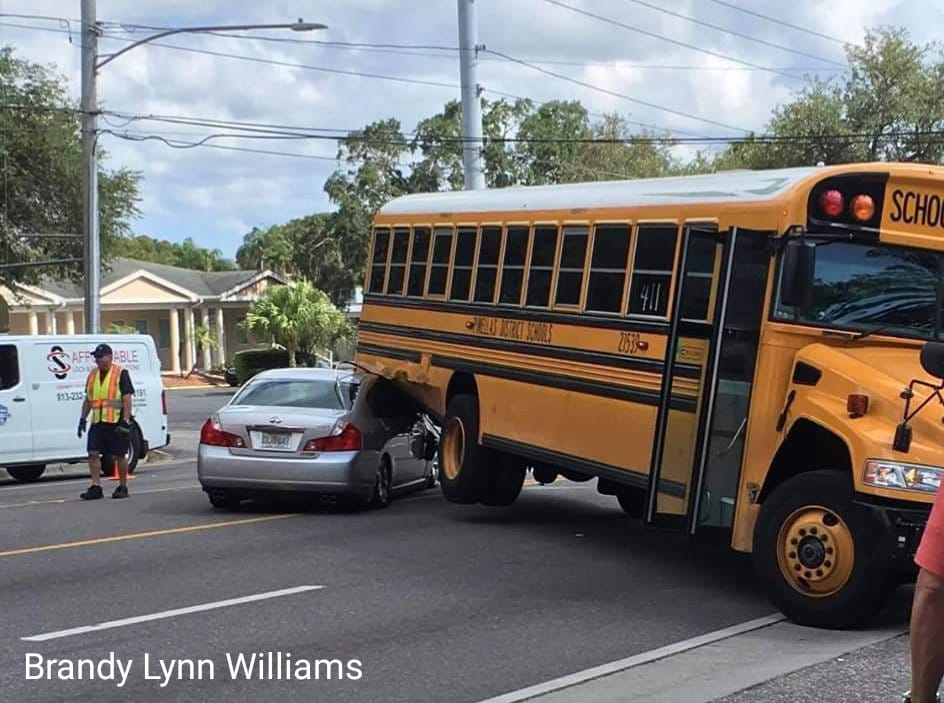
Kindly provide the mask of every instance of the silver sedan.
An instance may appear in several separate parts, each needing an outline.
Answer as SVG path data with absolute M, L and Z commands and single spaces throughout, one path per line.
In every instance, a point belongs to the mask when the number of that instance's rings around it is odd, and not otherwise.
M 260 373 L 244 385 L 224 408 L 207 420 L 202 427 L 198 455 L 198 478 L 212 505 L 219 508 L 235 507 L 244 498 L 283 493 L 312 493 L 331 503 L 341 496 L 363 506 L 384 507 L 395 493 L 435 486 L 435 465 L 436 429 L 413 402 L 384 380 L 375 376 L 360 377 L 336 369 L 274 369 Z

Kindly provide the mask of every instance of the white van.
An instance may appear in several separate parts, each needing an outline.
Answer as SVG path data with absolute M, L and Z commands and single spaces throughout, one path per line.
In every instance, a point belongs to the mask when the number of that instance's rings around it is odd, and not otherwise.
M 75 463 L 86 459 L 86 438 L 77 438 L 77 428 L 88 375 L 95 366 L 92 351 L 100 342 L 112 346 L 114 363 L 129 371 L 135 390 L 133 405 L 134 420 L 129 453 L 129 468 L 133 471 L 139 459 L 145 457 L 149 450 L 165 446 L 169 441 L 165 396 L 160 373 L 160 362 L 152 337 L 145 335 L 104 335 L 43 336 L 20 336 L 0 335 L 0 466 L 19 481 L 36 481 L 50 463 Z

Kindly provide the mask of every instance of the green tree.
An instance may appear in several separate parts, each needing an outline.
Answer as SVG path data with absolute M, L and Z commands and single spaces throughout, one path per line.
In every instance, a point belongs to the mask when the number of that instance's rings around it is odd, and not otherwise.
M 224 257 L 220 250 L 200 247 L 189 236 L 181 244 L 157 239 L 144 235 L 136 235 L 122 238 L 118 246 L 118 251 L 122 256 L 136 260 L 167 264 L 202 271 L 223 271 L 234 270 L 235 266 L 233 261 Z
M 0 210 L 0 262 L 23 262 L 82 257 L 81 240 L 22 238 L 28 234 L 77 233 L 82 229 L 81 164 L 79 116 L 69 95 L 66 80 L 50 67 L 17 58 L 12 47 L 0 47 L 0 171 L 4 185 L 3 206 Z M 129 222 L 137 215 L 139 174 L 126 169 L 108 170 L 99 168 L 100 229 L 104 259 L 120 254 L 119 239 L 130 232 Z M 44 273 L 56 273 L 77 278 L 81 276 L 81 265 L 65 268 L 0 270 L 0 276 L 8 280 L 34 281 Z
M 351 328 L 346 316 L 332 305 L 327 295 L 304 279 L 291 285 L 271 287 L 251 305 L 243 324 L 244 329 L 260 338 L 268 338 L 274 343 L 283 346 L 288 352 L 290 367 L 296 367 L 298 353 L 308 354 L 319 349 L 327 349 L 351 334 Z
M 276 225 L 265 229 L 255 227 L 243 237 L 243 243 L 236 252 L 236 260 L 240 268 L 255 270 L 270 270 L 285 275 L 293 273 L 294 269 L 294 243 L 290 234 L 283 226 Z
M 578 101 L 552 101 L 544 104 L 523 120 L 517 134 L 518 139 L 517 150 L 523 165 L 523 183 L 533 185 L 579 181 L 590 165 L 579 162 L 581 146 L 576 140 L 590 139 L 592 135 L 588 112 Z

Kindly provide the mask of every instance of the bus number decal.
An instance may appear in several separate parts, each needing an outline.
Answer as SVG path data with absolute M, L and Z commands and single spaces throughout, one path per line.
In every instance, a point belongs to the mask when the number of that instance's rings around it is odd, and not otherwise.
M 625 354 L 634 355 L 646 346 L 642 341 L 639 333 L 633 332 L 621 332 L 618 344 L 618 352 Z

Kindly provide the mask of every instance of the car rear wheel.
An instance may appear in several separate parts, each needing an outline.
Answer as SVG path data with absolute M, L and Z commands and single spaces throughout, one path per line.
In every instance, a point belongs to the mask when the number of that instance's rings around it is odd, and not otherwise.
M 242 499 L 240 495 L 225 489 L 209 489 L 207 493 L 209 501 L 214 508 L 221 509 L 229 509 L 237 507 L 240 503 Z
M 5 469 L 12 478 L 20 482 L 36 482 L 42 475 L 46 467 L 40 463 L 36 465 L 31 465 L 12 467 Z
M 846 474 L 836 471 L 814 471 L 793 477 L 776 488 L 762 504 L 753 540 L 753 558 L 756 572 L 769 598 L 788 618 L 801 625 L 839 629 L 855 625 L 877 612 L 896 585 L 894 575 L 877 564 L 869 548 L 881 541 L 864 512 L 856 508 L 851 481 Z
M 377 508 L 384 508 L 389 504 L 391 496 L 391 466 L 389 458 L 385 456 L 378 465 L 374 488 L 369 503 L 370 507 Z
M 479 426 L 478 399 L 474 396 L 460 395 L 453 398 L 449 403 L 439 446 L 440 468 L 439 482 L 444 496 L 450 503 L 471 504 L 479 501 L 488 485 L 495 458 L 493 453 L 478 442 Z

